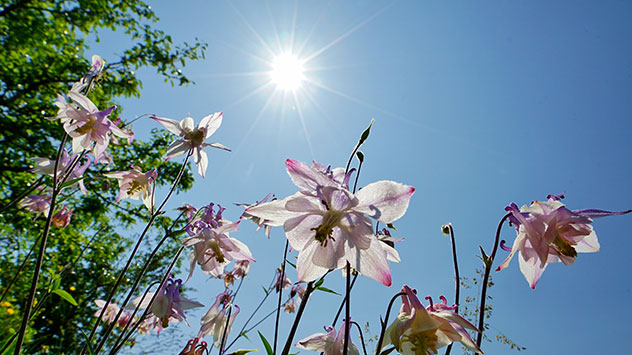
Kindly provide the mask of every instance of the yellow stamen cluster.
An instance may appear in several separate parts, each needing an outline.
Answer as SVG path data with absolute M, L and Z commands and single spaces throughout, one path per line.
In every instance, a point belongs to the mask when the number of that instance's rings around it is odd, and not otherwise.
M 190 141 L 192 146 L 195 147 L 202 145 L 204 141 L 205 136 L 205 132 L 203 130 L 197 129 L 193 129 L 195 130 L 186 133 L 184 137 L 184 139 Z
M 411 343 L 411 348 L 413 352 L 417 355 L 437 354 L 437 344 L 438 338 L 436 334 L 436 328 L 424 331 L 402 336 L 402 342 L 407 342 Z
M 577 252 L 570 243 L 562 238 L 559 235 L 554 238 L 553 244 L 554 248 L 562 255 L 575 258 L 576 256 L 577 258 Z
M 336 241 L 332 236 L 333 228 L 339 224 L 341 219 L 344 214 L 343 212 L 332 210 L 328 210 L 323 217 L 320 227 L 310 229 L 316 231 L 315 239 L 322 245 L 320 246 L 326 247 L 329 239 Z

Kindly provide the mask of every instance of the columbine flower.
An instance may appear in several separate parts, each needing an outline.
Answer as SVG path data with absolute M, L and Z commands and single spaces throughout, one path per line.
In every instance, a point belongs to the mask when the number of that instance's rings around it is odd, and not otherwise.
M 167 328 L 171 317 L 178 321 L 184 320 L 188 324 L 184 310 L 199 307 L 203 307 L 204 305 L 198 302 L 190 300 L 180 296 L 180 291 L 182 280 L 180 279 L 174 281 L 171 276 L 157 292 L 158 294 L 151 307 L 152 313 L 161 320 L 161 324 L 163 328 Z
M 102 321 L 106 324 L 112 323 L 115 319 L 117 315 L 120 310 L 119 306 L 111 302 L 110 302 L 104 313 L 102 317 Z M 131 319 L 131 317 L 125 310 L 117 322 L 117 326 L 124 327 Z M 101 300 L 96 300 L 94 301 L 99 308 L 94 315 L 95 317 L 99 317 L 106 303 L 105 301 Z
M 203 355 L 208 354 L 207 344 L 204 340 L 198 344 L 198 343 L 200 339 L 196 337 L 196 338 L 192 339 L 188 341 L 186 346 L 185 347 L 179 354 L 180 355 Z
M 42 212 L 46 218 L 48 216 L 51 200 L 51 198 L 49 189 L 41 188 L 39 189 L 42 194 L 36 195 L 30 195 L 26 197 L 21 201 L 19 205 L 23 207 L 32 212 L 38 213 L 34 219 L 37 219 Z
M 209 146 L 230 151 L 230 149 L 219 143 L 205 143 L 206 140 L 221 126 L 223 113 L 219 112 L 204 117 L 199 123 L 197 128 L 194 128 L 194 122 L 191 117 L 187 117 L 179 122 L 169 118 L 151 117 L 162 125 L 167 129 L 181 138 L 171 144 L 167 151 L 167 160 L 178 156 L 190 151 L 193 151 L 194 160 L 198 167 L 198 172 L 203 178 L 207 169 L 208 161 L 207 155 L 202 149 Z
M 153 192 L 152 185 L 157 175 L 155 168 L 145 173 L 142 172 L 138 166 L 131 165 L 132 170 L 103 174 L 108 177 L 119 179 L 119 185 L 120 191 L 116 202 L 118 202 L 125 198 L 129 198 L 137 200 L 141 199 L 147 208 L 151 209 L 153 202 Z
M 439 348 L 446 346 L 456 341 L 461 342 L 466 348 L 477 353 L 482 353 L 467 333 L 466 328 L 475 331 L 479 330 L 464 318 L 453 312 L 454 307 L 448 307 L 446 303 L 435 305 L 431 304 L 427 309 L 421 304 L 414 291 L 404 284 L 401 291 L 406 293 L 402 297 L 402 305 L 398 316 L 386 331 L 385 336 L 386 343 L 383 345 L 393 344 L 398 352 L 404 355 L 416 355 L 437 354 Z
M 72 216 L 72 210 L 68 209 L 67 206 L 65 206 L 55 214 L 52 219 L 52 224 L 57 227 L 62 227 L 60 228 L 66 227 L 69 223 Z
M 273 289 L 277 290 L 275 291 L 280 293 L 281 289 L 288 289 L 292 286 L 292 281 L 286 276 L 288 275 L 284 273 L 284 278 L 285 279 L 281 280 L 281 270 L 279 267 L 276 271 L 276 275 L 274 284 L 273 285 Z
M 343 323 L 337 334 L 335 328 L 331 326 L 325 327 L 326 333 L 317 333 L 301 340 L 295 345 L 299 348 L 320 352 L 322 352 L 326 355 L 342 355 L 344 344 L 346 322 L 344 320 Z M 348 355 L 359 355 L 359 352 L 356 346 L 349 339 L 348 350 Z
M 545 202 L 535 201 L 529 206 L 518 207 L 513 203 L 505 209 L 511 213 L 510 219 L 517 231 L 517 236 L 511 249 L 502 246 L 506 250 L 511 251 L 507 258 L 495 271 L 499 271 L 507 267 L 517 251 L 520 255 L 519 260 L 520 269 L 533 290 L 549 263 L 563 262 L 566 266 L 573 264 L 579 252 L 598 252 L 600 247 L 592 225 L 592 218 L 624 214 L 632 211 L 613 212 L 591 209 L 570 211 L 559 201 L 563 195 L 549 195 L 549 200 Z
M 92 150 L 97 162 L 101 160 L 105 151 L 109 144 L 110 138 L 110 133 L 119 137 L 128 139 L 130 142 L 134 135 L 129 130 L 125 131 L 118 127 L 106 117 L 117 107 L 113 106 L 103 111 L 99 111 L 97 107 L 87 97 L 76 92 L 70 91 L 67 96 L 73 101 L 69 104 L 64 96 L 59 95 L 55 104 L 60 108 L 56 118 L 63 122 L 65 131 L 73 138 L 72 143 L 72 149 L 74 153 L 78 153 L 84 150 Z
M 32 159 L 37 165 L 29 170 L 35 174 L 47 175 L 53 177 L 55 174 L 55 160 L 39 157 L 37 157 Z M 57 164 L 57 178 L 61 179 L 63 174 L 69 169 L 75 160 L 79 158 L 79 154 L 75 153 L 69 157 L 67 150 L 63 149 L 59 162 Z M 83 175 L 92 162 L 92 158 L 89 157 L 86 163 L 81 165 L 77 162 L 65 181 L 69 181 L 83 177 Z M 84 185 L 83 180 L 79 180 L 75 185 L 79 187 L 83 194 L 87 194 L 87 190 Z
M 302 190 L 282 200 L 273 201 L 249 208 L 246 213 L 269 221 L 270 225 L 283 226 L 288 240 L 292 248 L 299 251 L 297 267 L 299 281 L 312 281 L 324 275 L 328 270 L 342 268 L 348 263 L 359 272 L 388 286 L 392 283 L 386 253 L 381 243 L 373 233 L 372 223 L 368 216 L 387 224 L 392 222 L 404 215 L 415 188 L 390 181 L 381 181 L 370 184 L 360 190 L 354 195 L 343 185 L 323 173 L 300 162 L 288 159 L 286 164 L 291 180 Z
M 238 240 L 229 236 L 229 233 L 237 230 L 237 227 L 240 222 L 233 223 L 227 220 L 223 219 L 221 215 L 224 209 L 218 205 L 218 210 L 216 214 L 213 209 L 214 205 L 212 202 L 199 217 L 191 222 L 187 230 L 190 237 L 183 240 L 185 246 L 194 246 L 190 256 L 190 269 L 189 278 L 192 276 L 196 263 L 200 265 L 201 269 L 215 277 L 219 276 L 224 272 L 224 268 L 233 260 L 240 261 L 246 260 L 255 262 L 249 249 L 245 244 Z
M 202 338 L 211 333 L 214 342 L 213 345 L 219 349 L 221 345 L 223 336 L 225 333 L 227 338 L 231 331 L 234 320 L 240 310 L 238 306 L 231 304 L 231 297 L 228 293 L 224 292 L 216 296 L 216 300 L 207 313 L 201 318 L 201 328 L 197 337 Z M 230 311 L 230 317 L 227 322 L 226 318 L 229 308 L 233 308 Z M 223 352 L 221 348 L 219 352 Z
M 271 226 L 268 220 L 263 219 L 253 216 L 246 212 L 244 212 L 240 218 L 243 219 L 249 219 L 253 221 L 257 226 L 257 232 L 263 225 L 265 234 L 270 239 Z M 246 209 L 266 203 L 268 199 L 272 198 L 271 201 L 277 200 L 276 199 L 273 193 L 269 193 L 262 201 L 258 201 L 254 204 L 249 204 L 235 203 L 235 205 L 240 206 L 246 207 Z
M 93 82 L 100 76 L 103 69 L 105 65 L 105 61 L 100 56 L 95 54 L 91 57 L 92 62 L 92 66 L 88 73 L 78 82 L 74 84 L 71 90 L 78 93 L 86 87 L 92 86 Z

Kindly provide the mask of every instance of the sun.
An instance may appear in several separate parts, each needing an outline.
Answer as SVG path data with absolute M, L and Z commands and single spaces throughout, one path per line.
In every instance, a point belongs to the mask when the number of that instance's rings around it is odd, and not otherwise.
M 272 82 L 276 84 L 278 88 L 285 90 L 289 90 L 293 91 L 299 88 L 305 78 L 303 64 L 299 58 L 289 53 L 284 53 L 275 57 L 272 62 L 272 69 L 270 73 Z

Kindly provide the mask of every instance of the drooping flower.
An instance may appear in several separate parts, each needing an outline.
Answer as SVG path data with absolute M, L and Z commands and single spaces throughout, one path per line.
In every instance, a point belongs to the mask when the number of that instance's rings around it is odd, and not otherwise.
M 292 248 L 299 251 L 297 267 L 299 281 L 312 281 L 322 276 L 329 270 L 342 268 L 348 263 L 359 272 L 388 286 L 392 283 L 387 260 L 387 255 L 381 243 L 374 234 L 370 217 L 386 224 L 393 222 L 403 216 L 408 206 L 410 198 L 415 191 L 413 187 L 390 181 L 379 181 L 368 185 L 353 194 L 344 186 L 326 174 L 295 160 L 288 159 L 286 163 L 288 174 L 300 191 L 282 200 L 272 201 L 246 209 L 246 213 L 270 221 L 269 225 L 278 226 L 283 225 L 288 240 Z
M 192 151 L 194 160 L 198 167 L 198 173 L 204 178 L 208 164 L 208 159 L 207 155 L 202 148 L 209 146 L 229 151 L 230 149 L 219 143 L 206 143 L 205 140 L 209 138 L 220 126 L 222 122 L 223 112 L 219 112 L 206 116 L 200 121 L 197 128 L 194 127 L 194 122 L 191 117 L 187 117 L 179 122 L 169 118 L 151 117 L 161 124 L 169 131 L 181 137 L 169 146 L 167 153 L 167 160 L 178 156 L 190 151 Z
M 535 201 L 529 206 L 523 206 L 519 209 L 513 202 L 505 209 L 511 213 L 509 218 L 518 232 L 511 249 L 502 248 L 511 251 L 507 258 L 495 271 L 499 271 L 507 267 L 514 255 L 518 252 L 520 270 L 533 290 L 548 264 L 559 262 L 569 265 L 573 264 L 579 253 L 594 252 L 599 251 L 600 246 L 592 226 L 592 218 L 624 214 L 632 211 L 614 212 L 593 209 L 569 211 L 561 201 L 562 195 L 549 195 L 549 201 Z
M 63 148 L 59 162 L 57 165 L 57 171 L 56 175 L 58 180 L 62 178 L 64 174 L 69 174 L 65 181 L 69 181 L 82 178 L 84 173 L 92 163 L 92 158 L 88 157 L 87 162 L 83 164 L 74 161 L 81 156 L 76 153 L 70 156 L 69 156 L 67 151 Z M 32 159 L 37 165 L 29 170 L 32 172 L 38 174 L 50 176 L 55 176 L 55 160 L 39 157 L 37 157 Z M 87 194 L 88 192 L 84 184 L 82 179 L 71 186 L 78 186 L 80 190 L 83 194 Z M 66 171 L 72 167 L 72 171 L 69 173 Z
M 217 213 L 214 212 L 214 204 L 210 203 L 205 209 L 197 218 L 192 221 L 187 229 L 188 237 L 183 240 L 184 245 L 194 247 L 190 255 L 190 271 L 188 279 L 192 276 L 196 263 L 198 264 L 203 271 L 210 274 L 215 277 L 219 276 L 224 272 L 224 268 L 233 260 L 240 261 L 246 260 L 251 261 L 255 261 L 248 247 L 243 243 L 235 238 L 230 237 L 229 233 L 237 230 L 237 227 L 240 222 L 233 222 L 223 219 L 222 215 L 223 209 L 219 204 Z
M 133 137 L 133 133 L 128 130 L 123 130 L 106 117 L 117 107 L 113 106 L 103 111 L 99 111 L 95 104 L 85 96 L 76 92 L 72 91 L 68 93 L 68 98 L 73 102 L 69 103 L 64 96 L 59 95 L 58 100 L 54 103 L 60 108 L 56 118 L 61 120 L 68 135 L 72 137 L 72 149 L 74 153 L 79 153 L 83 150 L 91 150 L 93 153 L 97 162 L 101 160 L 104 156 L 105 151 L 109 144 L 111 134 L 131 141 Z
M 192 339 L 188 341 L 186 346 L 185 347 L 179 354 L 180 355 L 203 355 L 208 354 L 207 344 L 205 341 L 199 342 L 200 339 L 196 337 L 196 338 Z
M 186 203 L 184 203 L 183 206 L 176 208 L 176 210 L 181 211 L 179 212 L 184 213 L 188 220 L 191 221 L 193 217 L 197 210 L 195 207 L 190 204 Z
M 467 333 L 466 329 L 478 331 L 476 327 L 459 315 L 453 312 L 455 307 L 448 307 L 444 298 L 443 304 L 431 304 L 427 308 L 423 306 L 412 289 L 404 285 L 401 291 L 405 293 L 402 297 L 402 304 L 399 314 L 386 331 L 384 348 L 389 344 L 393 344 L 399 353 L 405 355 L 416 355 L 437 354 L 439 348 L 446 346 L 456 341 L 461 342 L 466 348 L 477 353 L 482 353 Z
M 279 267 L 276 271 L 276 275 L 274 285 L 273 283 L 273 288 L 274 290 L 275 288 L 276 292 L 280 292 L 282 288 L 283 289 L 289 289 L 292 285 L 292 281 L 288 278 L 286 273 L 284 273 L 284 277 L 282 281 L 281 278 L 282 274 L 280 269 Z
M 105 61 L 100 56 L 95 54 L 91 57 L 92 63 L 92 67 L 84 77 L 79 81 L 74 84 L 71 90 L 72 91 L 79 93 L 85 88 L 93 85 L 94 81 L 98 79 L 105 65 Z
M 304 294 L 306 290 L 305 286 L 299 283 L 298 283 L 293 286 L 291 290 L 287 301 L 282 306 L 287 313 L 292 313 L 296 311 L 296 306 L 301 304 Z
M 188 324 L 184 310 L 205 306 L 203 304 L 185 298 L 180 295 L 180 290 L 182 283 L 181 279 L 175 280 L 170 276 L 163 286 L 157 291 L 157 295 L 151 307 L 152 313 L 161 320 L 161 324 L 163 328 L 168 327 L 169 322 L 172 318 L 178 321 L 184 321 Z
M 257 232 L 263 225 L 265 234 L 269 239 L 272 226 L 268 223 L 270 221 L 251 215 L 245 211 L 240 218 L 243 219 L 249 219 L 253 221 L 257 226 Z M 277 200 L 276 199 L 273 193 L 269 193 L 262 201 L 258 201 L 253 204 L 247 204 L 237 203 L 234 205 L 246 207 L 246 209 L 266 203 L 271 197 L 271 201 Z
M 63 228 L 67 226 L 70 222 L 70 220 L 72 216 L 72 210 L 68 209 L 67 206 L 63 206 L 63 208 L 56 213 L 53 217 L 51 222 L 54 226 Z
M 106 324 L 112 323 L 115 319 L 120 310 L 119 306 L 112 302 L 110 302 L 107 307 L 102 317 L 102 321 Z M 118 320 L 116 325 L 120 327 L 124 327 L 131 319 L 131 315 L 125 310 L 124 310 Z M 96 300 L 94 301 L 99 308 L 93 317 L 99 317 L 103 309 L 106 304 L 106 302 L 102 300 Z
M 202 338 L 207 335 L 211 334 L 213 338 L 213 345 L 219 349 L 222 343 L 222 337 L 229 335 L 235 318 L 240 311 L 239 306 L 231 304 L 231 297 L 227 292 L 223 292 L 217 296 L 215 302 L 201 320 L 201 327 L 197 337 Z M 230 313 L 230 319 L 226 319 L 228 310 Z
M 34 219 L 37 219 L 42 212 L 46 218 L 48 216 L 50 205 L 52 199 L 50 193 L 50 189 L 44 188 L 39 189 L 40 194 L 30 195 L 25 197 L 19 204 L 20 206 L 25 208 L 30 211 L 37 213 Z
M 335 328 L 331 326 L 325 327 L 326 333 L 316 333 L 301 340 L 295 345 L 299 348 L 320 352 L 322 352 L 326 355 L 342 355 L 343 353 L 344 342 L 346 326 L 346 321 L 345 320 L 337 333 Z M 359 352 L 357 348 L 349 338 L 348 351 L 348 355 L 359 355 Z
M 132 170 L 109 173 L 103 174 L 108 177 L 119 179 L 119 195 L 116 202 L 118 202 L 125 198 L 129 198 L 137 200 L 141 199 L 147 208 L 151 209 L 153 202 L 153 190 L 152 185 L 157 177 L 157 173 L 155 169 L 150 170 L 144 174 L 137 165 L 131 165 Z

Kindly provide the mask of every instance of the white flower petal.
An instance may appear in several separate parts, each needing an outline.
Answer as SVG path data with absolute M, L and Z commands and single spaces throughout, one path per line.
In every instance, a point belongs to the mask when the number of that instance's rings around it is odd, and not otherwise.
M 401 184 L 391 181 L 380 181 L 369 184 L 354 195 L 359 201 L 359 205 L 354 208 L 354 210 L 365 214 L 384 223 L 390 223 L 400 218 L 406 211 L 408 207 L 410 198 L 415 190 L 413 187 Z

